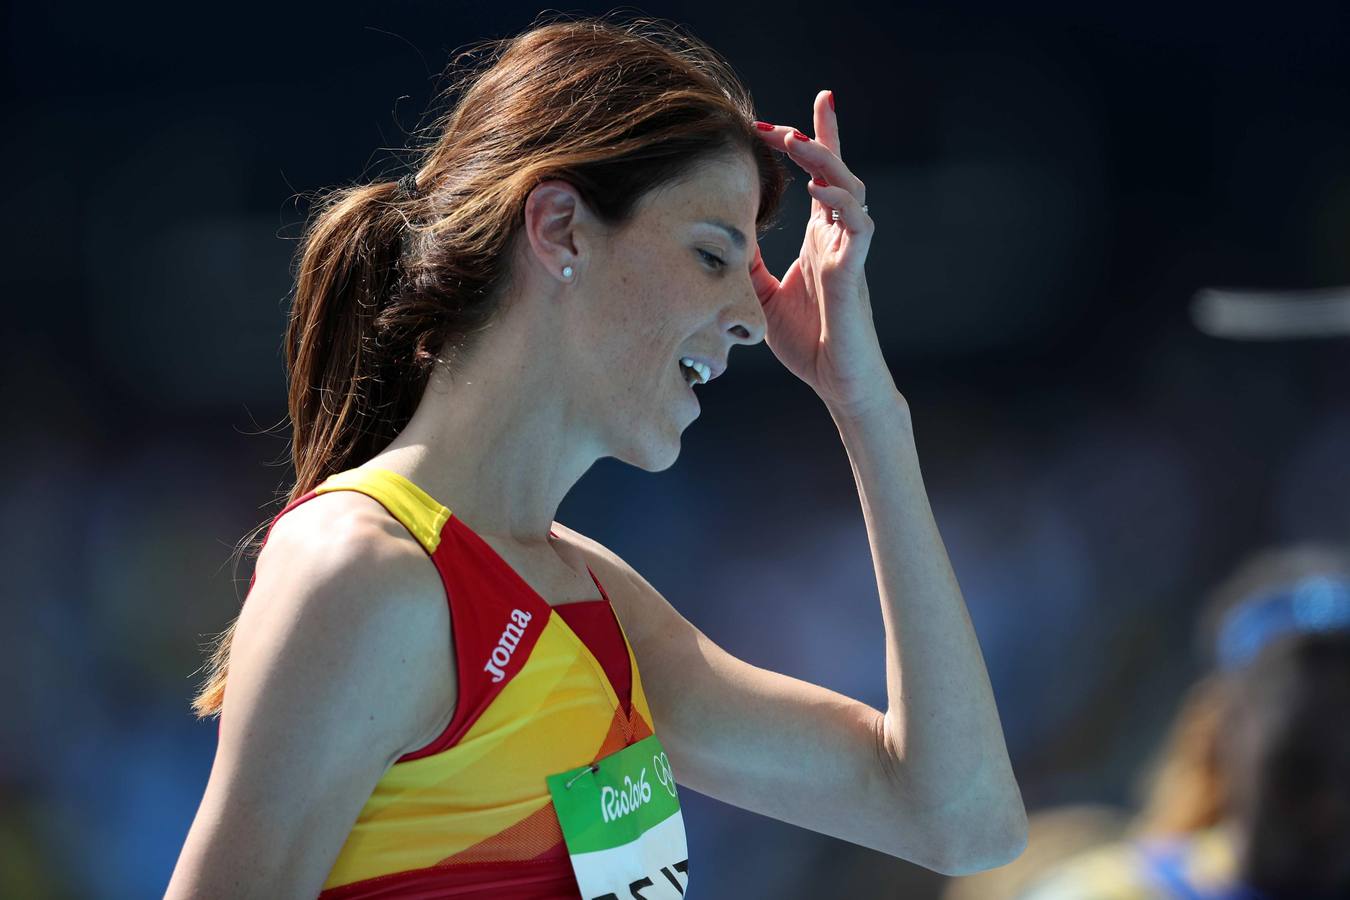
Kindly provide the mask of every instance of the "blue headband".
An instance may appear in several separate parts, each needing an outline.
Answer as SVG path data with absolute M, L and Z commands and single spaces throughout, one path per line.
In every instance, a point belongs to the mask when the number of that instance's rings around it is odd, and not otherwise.
M 1240 604 L 1225 616 L 1216 641 L 1216 657 L 1220 668 L 1231 671 L 1247 664 L 1274 638 L 1290 633 L 1350 629 L 1350 582 L 1341 577 L 1318 576 L 1307 577 L 1290 587 L 1273 594 L 1261 595 Z

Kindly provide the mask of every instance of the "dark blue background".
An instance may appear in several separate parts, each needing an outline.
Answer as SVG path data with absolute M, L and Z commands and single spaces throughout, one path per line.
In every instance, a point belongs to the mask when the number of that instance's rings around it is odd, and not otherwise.
M 926 481 L 985 653 L 1028 809 L 1068 802 L 1132 803 L 1132 783 L 1200 663 L 1190 636 L 1201 591 L 1250 550 L 1276 540 L 1350 537 L 1350 356 L 1346 339 L 1234 343 L 1201 335 L 1190 318 L 1190 299 L 1204 286 L 1296 289 L 1350 284 L 1350 30 L 1342 3 L 1261 6 L 944 4 L 665 4 L 641 10 L 683 23 L 727 56 L 755 95 L 761 118 L 809 129 L 814 92 L 835 90 L 846 162 L 867 182 L 876 232 L 867 268 L 876 321 L 895 380 L 912 405 Z M 4 36 L 4 383 L 10 423 L 2 446 L 6 637 L 0 679 L 8 688 L 0 742 L 0 895 L 135 897 L 162 893 L 207 780 L 217 729 L 188 712 L 205 642 L 235 615 L 249 572 L 232 573 L 230 550 L 289 484 L 281 340 L 306 192 L 393 173 L 454 49 L 524 29 L 539 10 L 522 4 L 337 3 L 247 6 L 9 5 Z M 733 353 L 729 374 L 707 390 L 676 467 L 656 476 L 605 459 L 566 500 L 558 519 L 616 549 L 708 634 L 736 655 L 884 707 L 882 627 L 867 540 L 846 456 L 824 406 L 761 345 Z M 694 882 L 698 896 L 936 896 L 944 879 L 910 864 L 684 792 Z M 798 175 L 780 228 L 763 242 L 766 261 L 781 272 L 799 245 L 808 196 Z

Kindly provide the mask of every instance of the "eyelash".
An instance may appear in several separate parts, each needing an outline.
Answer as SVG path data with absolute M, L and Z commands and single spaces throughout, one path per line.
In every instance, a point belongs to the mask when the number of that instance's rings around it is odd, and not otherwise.
M 718 257 L 700 248 L 698 251 L 706 260 L 716 264 L 715 268 L 720 269 L 725 267 L 726 265 L 725 261 Z

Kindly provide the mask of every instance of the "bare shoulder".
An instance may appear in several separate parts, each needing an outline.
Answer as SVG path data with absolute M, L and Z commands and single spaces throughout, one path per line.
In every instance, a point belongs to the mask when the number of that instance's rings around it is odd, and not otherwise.
M 375 499 L 356 491 L 345 490 L 322 494 L 296 507 L 276 521 L 258 560 L 260 572 L 265 565 L 284 564 L 294 555 L 302 555 L 314 562 L 339 562 L 355 554 L 364 557 L 363 561 L 410 561 L 424 554 L 421 547 L 407 530 Z
M 382 740 L 392 758 L 420 745 L 446 723 L 455 695 L 453 648 L 449 610 L 439 572 L 416 539 L 374 499 L 355 491 L 338 491 L 314 497 L 277 520 L 257 560 L 255 584 L 240 616 L 235 637 L 267 643 L 281 639 L 279 632 L 296 628 L 314 640 L 330 641 L 331 631 L 344 634 L 330 643 L 333 650 L 344 648 L 368 662 L 387 658 L 386 672 L 406 671 L 411 708 L 404 710 L 406 718 Z
M 324 494 L 292 510 L 276 522 L 258 559 L 257 575 L 234 629 L 216 756 L 208 783 L 166 896 L 316 896 L 375 785 L 397 758 L 423 738 L 433 720 L 441 724 L 446 689 L 454 690 L 448 611 L 433 564 L 411 536 L 398 535 L 399 524 L 366 498 Z

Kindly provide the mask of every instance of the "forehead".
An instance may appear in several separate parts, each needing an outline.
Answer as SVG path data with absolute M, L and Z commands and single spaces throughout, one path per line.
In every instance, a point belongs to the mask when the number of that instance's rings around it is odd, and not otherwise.
M 748 153 L 735 153 L 708 159 L 695 165 L 681 178 L 652 193 L 646 204 L 645 215 L 667 219 L 672 226 L 700 219 L 718 219 L 740 225 L 753 236 L 759 201 L 760 185 L 757 167 Z

